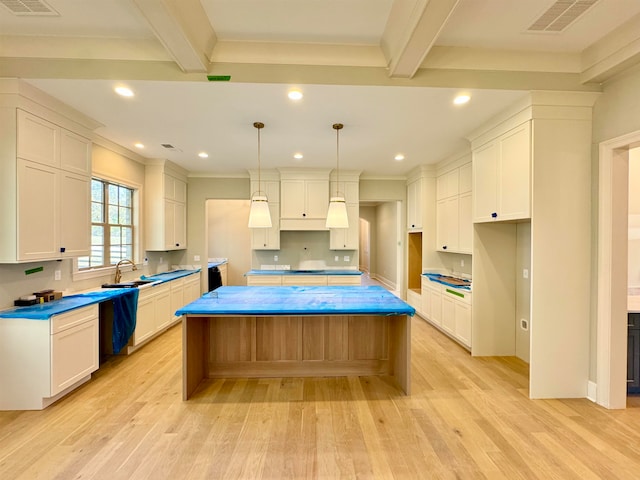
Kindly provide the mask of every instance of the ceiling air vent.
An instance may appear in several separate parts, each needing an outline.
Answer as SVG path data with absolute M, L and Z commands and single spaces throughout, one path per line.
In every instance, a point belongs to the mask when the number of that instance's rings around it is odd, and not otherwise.
M 527 32 L 560 32 L 564 30 L 581 16 L 599 0 L 558 0 L 548 9 L 528 28 Z
M 52 8 L 43 0 L 0 0 L 0 4 L 7 8 L 12 13 L 19 16 L 59 16 L 59 13 Z
M 161 144 L 161 146 L 167 149 L 175 149 L 175 147 L 173 145 L 169 144 Z

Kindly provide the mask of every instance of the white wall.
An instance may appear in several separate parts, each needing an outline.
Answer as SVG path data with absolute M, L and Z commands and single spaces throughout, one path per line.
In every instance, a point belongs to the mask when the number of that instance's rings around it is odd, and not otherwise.
M 516 229 L 516 313 L 515 317 L 516 325 L 515 329 L 516 337 L 516 356 L 528 363 L 530 355 L 530 323 L 528 329 L 522 328 L 521 320 L 530 321 L 531 279 L 531 223 L 518 223 Z M 524 278 L 523 271 L 526 269 L 528 273 L 528 278 Z
M 384 202 L 377 206 L 376 211 L 376 234 L 375 265 L 376 263 L 375 277 L 393 289 L 397 289 L 399 283 L 398 279 L 397 262 L 397 244 L 398 240 L 397 223 L 397 202 Z

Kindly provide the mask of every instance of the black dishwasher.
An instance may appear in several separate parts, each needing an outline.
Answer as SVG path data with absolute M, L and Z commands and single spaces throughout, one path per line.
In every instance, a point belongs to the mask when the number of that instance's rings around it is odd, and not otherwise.
M 208 291 L 212 291 L 222 286 L 222 281 L 220 272 L 217 266 L 210 266 L 208 269 Z

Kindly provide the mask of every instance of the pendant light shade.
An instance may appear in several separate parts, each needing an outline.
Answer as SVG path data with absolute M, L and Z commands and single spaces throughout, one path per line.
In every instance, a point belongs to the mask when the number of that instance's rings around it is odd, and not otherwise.
M 258 143 L 258 191 L 252 194 L 248 225 L 249 228 L 270 228 L 272 225 L 267 196 L 261 189 L 260 150 L 260 130 L 264 128 L 264 124 L 260 122 L 254 122 L 253 126 L 257 129 Z
M 330 199 L 326 222 L 326 228 L 348 228 L 349 226 L 346 204 L 344 196 L 341 196 L 338 191 L 339 185 L 339 133 L 343 126 L 341 123 L 337 123 L 332 126 L 336 131 L 336 156 L 337 160 L 336 173 L 336 195 L 331 197 Z

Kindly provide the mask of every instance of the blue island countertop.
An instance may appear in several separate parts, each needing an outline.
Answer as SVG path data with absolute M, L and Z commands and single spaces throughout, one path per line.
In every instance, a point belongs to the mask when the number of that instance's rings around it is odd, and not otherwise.
M 380 286 L 270 286 L 223 286 L 207 294 L 178 310 L 177 315 L 314 315 L 379 315 L 383 316 L 398 315 L 414 315 L 416 310 L 402 300 Z
M 362 275 L 363 273 L 357 270 L 259 270 L 251 270 L 245 274 L 245 276 L 250 275 Z

